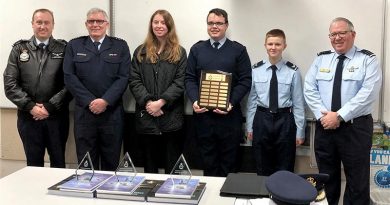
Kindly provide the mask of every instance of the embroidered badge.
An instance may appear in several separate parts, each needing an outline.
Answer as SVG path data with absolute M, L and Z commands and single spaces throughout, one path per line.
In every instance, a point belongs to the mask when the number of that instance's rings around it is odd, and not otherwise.
M 29 60 L 30 57 L 28 53 L 28 50 L 22 50 L 22 52 L 19 57 L 19 58 L 21 62 L 25 62 Z
M 352 67 L 346 69 L 350 72 L 353 72 L 358 69 L 360 68 L 358 67 L 350 66 Z
M 53 53 L 55 52 L 51 53 L 51 58 L 54 59 L 60 59 L 64 58 L 64 53 L 63 52 L 57 53 Z
M 76 53 L 77 56 L 87 56 L 87 54 L 83 53 Z
M 114 53 L 110 53 L 109 56 L 117 56 L 119 54 Z

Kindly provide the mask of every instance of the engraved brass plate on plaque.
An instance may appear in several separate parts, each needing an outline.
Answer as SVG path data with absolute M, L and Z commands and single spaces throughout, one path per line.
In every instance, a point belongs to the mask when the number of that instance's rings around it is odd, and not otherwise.
M 199 95 L 200 94 L 199 106 L 204 107 L 208 109 L 214 109 L 218 108 L 218 109 L 226 111 L 229 105 L 230 89 L 231 91 L 232 74 L 220 71 L 210 70 L 202 70 L 201 74 Z

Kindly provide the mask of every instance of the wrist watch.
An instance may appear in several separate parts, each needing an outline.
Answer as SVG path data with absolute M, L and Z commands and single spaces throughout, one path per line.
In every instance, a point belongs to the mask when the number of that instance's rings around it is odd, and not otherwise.
M 337 114 L 337 118 L 339 121 L 340 122 L 344 122 L 344 119 L 340 116 L 342 115 Z

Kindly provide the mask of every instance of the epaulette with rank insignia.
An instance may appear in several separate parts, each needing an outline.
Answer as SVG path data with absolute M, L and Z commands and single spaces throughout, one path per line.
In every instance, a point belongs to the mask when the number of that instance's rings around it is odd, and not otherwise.
M 76 37 L 72 39 L 71 38 L 71 42 L 73 40 L 80 39 L 88 37 L 89 36 L 78 36 L 80 37 Z
M 24 42 L 27 42 L 31 41 L 26 39 L 23 39 L 19 40 L 12 45 L 13 47 Z
M 369 56 L 370 57 L 372 57 L 376 55 L 372 52 L 368 50 L 364 49 L 363 49 L 361 50 L 360 51 L 360 52 Z
M 318 53 L 317 56 L 329 54 L 333 53 L 332 52 L 331 50 L 326 50 L 328 51 L 323 51 Z
M 297 66 L 289 61 L 287 61 L 286 64 L 288 67 L 296 71 L 298 68 Z
M 120 41 L 126 41 L 124 39 L 117 37 L 113 36 L 111 36 L 109 37 Z
M 261 66 L 266 63 L 262 60 L 263 61 L 261 61 L 257 63 L 252 66 L 252 69 L 256 69 L 256 68 Z

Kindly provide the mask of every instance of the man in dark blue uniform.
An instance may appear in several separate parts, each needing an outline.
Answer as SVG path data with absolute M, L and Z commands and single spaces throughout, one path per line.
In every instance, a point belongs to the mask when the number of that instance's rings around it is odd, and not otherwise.
M 6 96 L 18 107 L 18 115 L 17 126 L 23 144 L 28 166 L 44 166 L 44 161 L 45 149 L 47 149 L 49 155 L 51 167 L 65 168 L 65 147 L 68 136 L 69 124 L 69 118 L 68 105 L 72 95 L 65 89 L 62 68 L 66 43 L 64 40 L 57 40 L 52 37 L 52 32 L 54 28 L 54 17 L 52 12 L 47 9 L 39 9 L 33 12 L 32 25 L 34 36 L 27 40 L 21 40 L 15 43 L 10 54 L 7 66 L 4 73 L 4 87 Z
M 188 63 L 185 80 L 186 91 L 189 98 L 193 103 L 194 117 L 194 121 L 198 143 L 204 164 L 204 176 L 227 176 L 228 173 L 236 171 L 236 162 L 240 141 L 243 136 L 243 130 L 242 128 L 243 118 L 240 106 L 240 102 L 250 89 L 251 83 L 251 63 L 246 48 L 242 45 L 226 38 L 225 34 L 228 27 L 228 16 L 226 11 L 217 8 L 210 11 L 207 17 L 207 26 L 210 39 L 205 41 L 200 41 L 191 48 L 188 59 Z M 199 99 L 199 89 L 200 75 L 202 70 L 220 70 L 232 74 L 231 90 L 228 109 L 225 111 L 219 109 L 209 110 L 204 107 L 200 107 L 198 103 Z
M 74 130 L 78 161 L 80 162 L 88 150 L 89 151 L 95 168 L 105 170 L 113 170 L 117 167 L 119 160 L 122 142 L 123 113 L 122 100 L 122 95 L 128 83 L 130 64 L 130 53 L 127 43 L 123 40 L 113 37 L 107 36 L 106 32 L 109 26 L 108 17 L 105 11 L 97 8 L 93 8 L 87 14 L 87 19 L 85 24 L 90 36 L 85 36 L 74 39 L 69 42 L 64 62 L 65 85 L 73 95 L 75 99 L 75 105 Z

